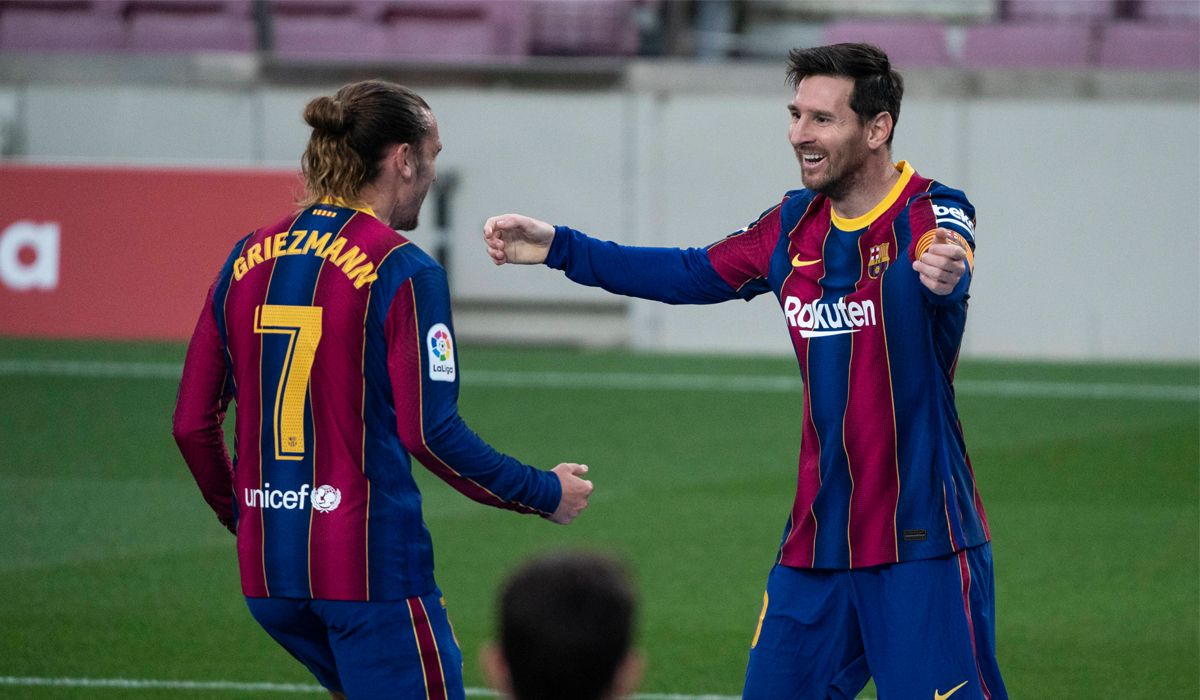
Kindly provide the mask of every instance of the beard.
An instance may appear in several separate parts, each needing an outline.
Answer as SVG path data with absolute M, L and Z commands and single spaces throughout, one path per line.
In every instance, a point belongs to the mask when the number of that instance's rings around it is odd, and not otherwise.
M 826 153 L 827 173 L 823 179 L 815 179 L 805 174 L 802 168 L 802 184 L 808 189 L 836 201 L 842 199 L 857 186 L 862 170 L 867 158 L 867 154 L 865 150 L 835 165 L 831 158 L 831 154 Z M 797 151 L 797 156 L 803 165 L 803 157 Z
M 419 210 L 415 212 L 403 212 L 396 215 L 390 220 L 389 225 L 395 230 L 408 232 L 416 229 L 419 222 Z
M 400 202 L 389 218 L 389 224 L 394 230 L 403 231 L 413 231 L 419 223 L 419 214 L 423 203 L 429 190 L 428 182 L 421 191 L 413 192 L 409 200 Z

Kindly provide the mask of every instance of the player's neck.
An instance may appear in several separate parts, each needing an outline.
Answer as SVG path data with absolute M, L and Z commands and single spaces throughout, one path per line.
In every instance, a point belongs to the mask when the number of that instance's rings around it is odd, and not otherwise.
M 901 174 L 891 160 L 889 152 L 878 157 L 872 157 L 860 170 L 852 185 L 839 197 L 830 199 L 834 211 L 840 218 L 851 219 L 861 217 L 869 212 L 888 196 Z

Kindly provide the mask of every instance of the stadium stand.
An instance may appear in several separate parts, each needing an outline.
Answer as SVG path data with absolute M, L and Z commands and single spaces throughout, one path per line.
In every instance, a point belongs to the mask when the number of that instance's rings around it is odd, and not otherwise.
M 1002 0 L 999 6 L 1002 20 L 1058 20 L 1088 20 L 1101 21 L 1114 17 L 1120 0 Z
M 1194 70 L 1200 69 L 1200 24 L 1152 22 L 1113 22 L 1104 25 L 1100 40 L 1098 63 L 1100 67 L 1116 69 Z
M 70 51 L 90 53 L 117 51 L 124 47 L 123 7 L 118 3 L 101 0 L 9 0 L 0 7 L 0 49 L 7 51 Z
M 494 61 L 520 57 L 528 54 L 530 41 L 529 5 L 511 0 L 478 1 L 456 0 L 407 0 L 385 4 L 379 16 L 383 34 L 382 54 L 387 58 L 417 60 L 458 61 Z
M 378 61 L 491 62 L 528 54 L 530 28 L 528 3 L 515 0 L 393 0 L 384 3 L 377 0 L 271 0 L 269 18 L 274 55 L 286 58 L 331 59 L 358 59 Z
M 638 50 L 638 33 L 634 18 L 634 3 L 627 0 L 573 0 L 569 2 L 557 2 L 553 0 L 539 0 L 532 4 L 532 52 L 539 55 L 598 55 L 629 56 L 636 55 Z
M 1022 20 L 965 27 L 960 66 L 973 69 L 1004 68 L 1085 68 L 1091 63 L 1094 52 L 1094 31 L 1088 24 L 1076 22 L 1041 22 Z
M 925 20 L 904 20 L 849 19 L 834 21 L 827 26 L 824 36 L 825 43 L 856 42 L 869 42 L 880 46 L 899 67 L 929 67 L 950 65 L 951 61 L 947 48 L 946 29 L 941 22 Z
M 132 51 L 147 52 L 170 51 L 229 51 L 248 52 L 256 50 L 256 32 L 252 9 L 252 0 L 133 0 L 124 6 L 125 36 L 125 48 Z
M 269 49 L 277 56 L 296 59 L 333 60 L 374 60 L 380 57 L 384 42 L 383 27 L 377 20 L 380 9 L 378 3 L 365 0 L 270 0 L 268 4 L 269 12 Z
M 1200 23 L 1200 3 L 1195 0 L 1140 0 L 1137 5 L 1137 16 L 1143 19 L 1152 20 L 1175 21 L 1179 20 Z
M 922 68 L 1086 70 L 1090 69 L 1187 71 L 1200 68 L 1200 0 L 891 0 L 756 0 L 742 3 L 709 0 L 713 5 L 695 6 L 661 0 L 0 0 L 0 53 L 181 53 L 230 52 L 317 63 L 440 63 L 469 66 L 525 64 L 543 57 L 629 58 L 643 54 L 720 58 L 745 56 L 777 57 L 793 46 L 819 42 L 871 41 L 885 48 L 900 67 Z

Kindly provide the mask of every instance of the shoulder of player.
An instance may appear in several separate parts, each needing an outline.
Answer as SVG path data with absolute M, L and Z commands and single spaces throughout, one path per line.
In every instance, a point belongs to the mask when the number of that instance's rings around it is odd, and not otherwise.
M 937 181 L 931 181 L 927 191 L 931 199 L 936 202 L 956 203 L 970 207 L 972 206 L 966 194 L 961 190 L 946 185 Z
M 964 192 L 936 181 L 928 180 L 926 186 L 910 193 L 902 212 L 907 213 L 923 202 L 928 202 L 932 205 L 943 207 L 956 208 L 965 213 L 971 219 L 974 215 L 974 207 Z
M 772 215 L 777 215 L 782 220 L 794 219 L 801 216 L 815 196 L 815 193 L 807 189 L 797 189 L 786 191 L 780 201 L 764 211 L 759 217 L 758 222 Z
M 788 190 L 783 196 L 780 205 L 789 204 L 794 205 L 802 203 L 806 205 L 809 202 L 816 196 L 816 193 L 806 188 Z
M 431 281 L 440 280 L 444 285 L 446 276 L 445 270 L 440 263 L 412 241 L 404 239 L 382 257 L 378 266 L 380 278 L 391 278 L 396 285 L 408 279 L 426 279 Z
M 973 237 L 976 217 L 975 209 L 963 191 L 945 185 L 936 181 L 929 180 L 925 187 L 911 195 L 901 215 L 920 228 L 946 227 Z

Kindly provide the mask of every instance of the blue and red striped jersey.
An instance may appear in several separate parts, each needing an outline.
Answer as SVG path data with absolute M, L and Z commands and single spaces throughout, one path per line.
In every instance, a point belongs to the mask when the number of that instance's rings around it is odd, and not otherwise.
M 795 500 L 782 538 L 778 562 L 795 567 L 845 569 L 934 557 L 986 542 L 990 535 L 955 406 L 953 379 L 965 323 L 974 249 L 974 209 L 963 193 L 919 176 L 903 161 L 896 166 L 901 176 L 889 195 L 867 214 L 851 220 L 836 216 L 827 197 L 808 190 L 792 191 L 749 226 L 704 249 L 636 248 L 594 239 L 559 226 L 545 264 L 565 271 L 572 280 L 622 294 L 672 303 L 703 304 L 756 296 L 769 291 L 775 294 L 797 357 L 804 388 L 803 421 Z M 911 264 L 929 247 L 939 226 L 952 231 L 967 245 L 969 270 L 949 295 L 937 296 L 921 284 Z
M 436 261 L 367 211 L 321 203 L 252 233 L 236 244 L 209 292 L 188 349 L 175 414 L 175 438 L 202 492 L 222 522 L 235 531 L 243 591 L 247 596 L 359 600 L 398 600 L 434 591 L 432 544 L 422 518 L 421 497 L 411 472 L 411 456 L 467 496 L 488 505 L 544 515 L 555 511 L 562 493 L 557 477 L 497 452 L 470 430 L 458 415 L 459 368 L 445 272 Z M 236 403 L 234 460 L 225 451 L 221 425 L 230 400 Z

